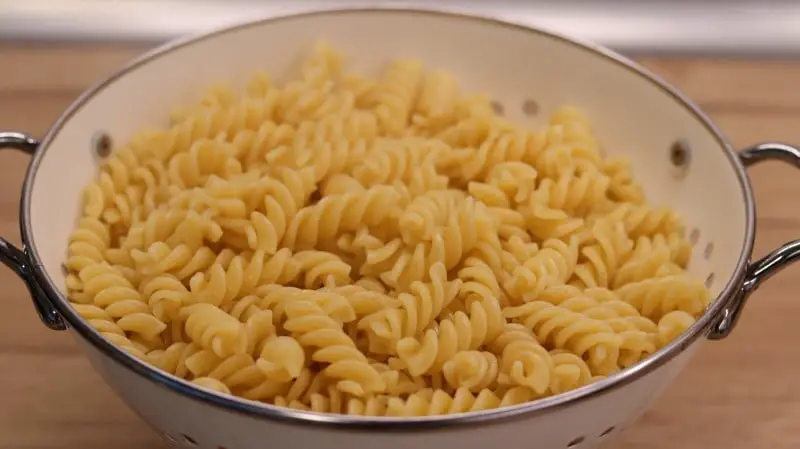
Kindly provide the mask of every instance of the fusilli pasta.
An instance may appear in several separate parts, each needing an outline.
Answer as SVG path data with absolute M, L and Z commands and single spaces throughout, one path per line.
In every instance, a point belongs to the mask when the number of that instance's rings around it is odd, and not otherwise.
M 419 61 L 395 60 L 375 79 L 346 71 L 341 55 L 324 42 L 313 48 L 295 80 L 282 84 L 258 71 L 241 92 L 223 83 L 209 88 L 198 103 L 174 111 L 164 129 L 142 131 L 104 160 L 97 176 L 84 190 L 82 212 L 69 239 L 65 262 L 67 294 L 78 314 L 108 341 L 148 364 L 206 389 L 299 410 L 371 416 L 420 416 L 477 411 L 517 404 L 579 388 L 634 365 L 687 331 L 712 300 L 704 284 L 687 273 L 692 249 L 677 211 L 647 202 L 627 159 L 605 159 L 588 117 L 576 106 L 557 109 L 542 128 L 514 124 L 494 111 L 488 95 L 463 93 L 454 76 L 442 70 L 426 72 Z

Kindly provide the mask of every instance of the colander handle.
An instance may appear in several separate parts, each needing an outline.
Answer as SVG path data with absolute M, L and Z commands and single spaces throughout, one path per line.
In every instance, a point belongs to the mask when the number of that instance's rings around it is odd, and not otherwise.
M 718 340 L 727 337 L 735 327 L 749 297 L 762 283 L 796 261 L 800 258 L 800 239 L 789 242 L 748 266 L 742 287 L 722 314 L 721 318 L 712 328 L 708 336 L 711 340 Z M 750 166 L 764 161 L 778 160 L 800 168 L 800 149 L 787 144 L 777 143 L 762 143 L 743 150 L 739 154 L 740 159 L 744 166 Z
M 66 330 L 67 324 L 48 299 L 46 294 L 36 280 L 32 271 L 32 265 L 28 255 L 25 251 L 16 247 L 5 239 L 0 236 L 0 261 L 14 271 L 25 283 L 33 300 L 34 305 L 41 320 L 48 328 L 55 330 Z M 0 132 L 0 149 L 15 149 L 30 155 L 34 154 L 40 144 L 37 140 L 23 133 L 13 132 Z

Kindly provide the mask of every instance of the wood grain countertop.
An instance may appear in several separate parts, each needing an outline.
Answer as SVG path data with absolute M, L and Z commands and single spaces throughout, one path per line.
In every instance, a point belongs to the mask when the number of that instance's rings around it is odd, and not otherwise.
M 653 407 L 624 434 L 620 449 L 786 449 L 800 447 L 800 359 L 800 326 L 795 322 L 800 316 L 800 264 L 771 279 L 752 298 L 736 331 L 725 341 L 705 342 L 683 373 Z M 23 284 L 9 269 L 0 269 L 0 412 L 0 449 L 45 448 L 72 449 L 142 449 L 166 447 L 159 438 L 115 397 L 67 335 L 49 331 L 39 322 Z M 739 148 L 766 139 L 800 143 L 800 62 L 642 59 L 643 63 L 673 83 L 701 105 Z M 39 136 L 83 89 L 142 51 L 141 47 L 86 45 L 58 46 L 0 45 L 0 129 L 23 130 Z M 755 167 L 750 172 L 757 200 L 758 232 L 755 254 L 759 256 L 800 235 L 800 199 L 791 199 L 800 188 L 800 172 L 775 162 Z M 18 244 L 18 213 L 20 188 L 28 158 L 14 152 L 3 152 L 0 164 L 0 234 Z

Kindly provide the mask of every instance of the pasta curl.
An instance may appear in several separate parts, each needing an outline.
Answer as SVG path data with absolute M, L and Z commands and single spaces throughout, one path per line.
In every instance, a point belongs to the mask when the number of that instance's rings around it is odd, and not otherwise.
M 289 247 L 300 249 L 313 248 L 319 241 L 330 240 L 340 232 L 354 231 L 362 224 L 370 227 L 380 225 L 382 221 L 388 217 L 392 210 L 392 204 L 397 200 L 398 194 L 394 188 L 387 186 L 377 186 L 362 192 L 327 196 L 314 205 L 301 209 L 293 219 L 283 242 Z
M 599 372 L 606 374 L 617 370 L 617 361 L 622 340 L 609 325 L 599 320 L 588 318 L 579 313 L 555 306 L 549 303 L 538 301 L 533 301 L 526 304 L 505 309 L 503 314 L 508 318 L 517 319 L 526 327 L 533 330 L 538 340 L 555 348 L 567 350 L 580 357 L 586 357 L 591 365 Z
M 441 390 L 427 390 L 411 395 L 408 399 L 390 398 L 387 405 L 386 416 L 432 416 L 485 410 L 518 404 L 531 400 L 533 396 L 528 389 L 520 387 L 510 389 L 502 395 L 498 395 L 487 389 L 481 390 L 478 394 L 474 394 L 465 388 L 458 389 L 454 395 L 450 395 Z
M 430 270 L 430 283 L 416 282 L 411 286 L 411 293 L 402 293 L 397 297 L 401 307 L 394 309 L 385 309 L 364 318 L 359 322 L 359 327 L 366 330 L 377 339 L 389 342 L 398 340 L 403 337 L 411 337 L 428 327 L 449 303 L 454 300 L 461 285 L 460 281 L 447 282 L 447 272 L 443 264 L 437 263 Z
M 341 325 L 327 315 L 324 310 L 317 305 L 309 302 L 294 302 L 286 306 L 287 320 L 284 324 L 284 328 L 293 334 L 302 347 L 316 348 L 311 357 L 315 362 L 327 364 L 322 373 L 329 377 L 339 380 L 336 385 L 339 390 L 359 397 L 385 391 L 387 387 L 385 381 L 380 375 L 368 362 L 365 356 L 356 348 L 354 342 L 341 330 Z

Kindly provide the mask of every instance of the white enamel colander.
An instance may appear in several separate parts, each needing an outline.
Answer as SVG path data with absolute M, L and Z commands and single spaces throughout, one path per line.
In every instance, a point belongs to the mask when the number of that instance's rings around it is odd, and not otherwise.
M 800 151 L 784 144 L 763 144 L 737 153 L 697 107 L 668 85 L 635 64 L 607 50 L 549 33 L 487 18 L 433 11 L 377 8 L 316 12 L 256 21 L 167 45 L 141 58 L 85 93 L 65 112 L 41 141 L 13 132 L 0 133 L 0 146 L 25 151 L 34 156 L 25 178 L 21 206 L 22 250 L 0 239 L 0 258 L 26 282 L 42 321 L 53 330 L 70 329 L 99 373 L 130 407 L 174 445 L 212 449 L 324 449 L 428 447 L 442 449 L 523 449 L 592 448 L 613 438 L 640 415 L 688 361 L 699 340 L 725 338 L 733 328 L 745 302 L 762 281 L 791 263 L 800 253 L 800 241 L 792 242 L 752 264 L 755 207 L 745 166 L 773 158 L 800 166 Z M 327 415 L 284 409 L 215 393 L 154 369 L 111 345 L 75 313 L 65 298 L 63 263 L 68 239 L 78 215 L 82 187 L 92 180 L 98 167 L 93 150 L 100 134 L 122 143 L 143 126 L 164 124 L 172 107 L 198 99 L 206 86 L 221 82 L 241 83 L 259 68 L 277 75 L 290 73 L 302 53 L 322 38 L 348 55 L 354 69 L 371 72 L 395 58 L 410 57 L 455 74 L 465 89 L 490 93 L 509 118 L 536 123 L 564 102 L 581 107 L 590 115 L 607 154 L 627 156 L 651 201 L 671 205 L 684 217 L 694 249 L 689 271 L 705 280 L 715 299 L 704 314 L 688 331 L 650 358 L 603 380 L 557 396 L 509 408 L 451 416 L 423 418 L 374 418 Z

